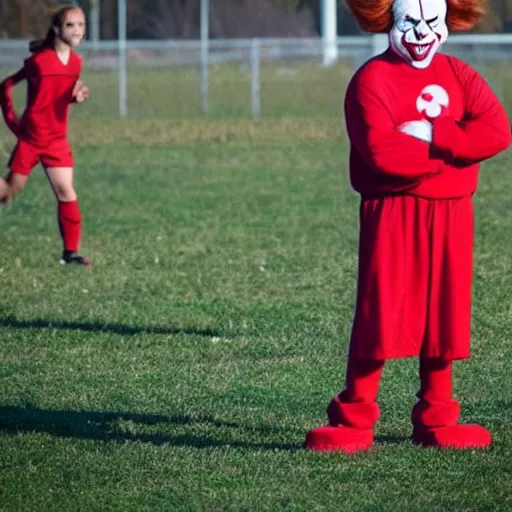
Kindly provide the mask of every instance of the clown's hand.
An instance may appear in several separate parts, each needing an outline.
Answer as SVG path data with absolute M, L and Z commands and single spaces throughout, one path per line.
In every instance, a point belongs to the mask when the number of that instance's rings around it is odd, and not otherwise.
M 430 122 L 423 120 L 419 120 L 417 121 L 412 121 L 404 123 L 398 127 L 398 130 L 411 136 L 424 141 L 428 143 L 432 143 L 433 129 L 432 125 Z

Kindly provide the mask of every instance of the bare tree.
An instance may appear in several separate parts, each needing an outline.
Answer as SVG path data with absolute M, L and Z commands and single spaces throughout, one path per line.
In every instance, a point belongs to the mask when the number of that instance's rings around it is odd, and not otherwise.
M 145 4 L 145 17 L 139 19 L 135 21 L 135 28 L 146 30 L 152 37 L 159 38 L 192 38 L 197 37 L 198 33 L 199 15 L 200 4 L 199 0 L 154 0 L 151 6 Z
M 211 36 L 216 38 L 229 37 L 254 37 L 299 35 L 309 35 L 313 27 L 310 13 L 306 10 L 298 12 L 293 6 L 286 5 L 280 0 L 210 0 L 210 28 Z M 200 30 L 200 0 L 155 0 L 150 4 L 144 4 L 145 16 L 140 16 L 129 26 L 138 32 L 142 31 L 156 38 L 198 38 Z
M 312 35 L 314 31 L 311 13 L 308 9 L 298 11 L 294 6 L 288 5 L 280 0 L 258 0 L 257 2 L 249 0 L 240 0 L 229 2 L 222 0 L 211 0 L 212 37 L 270 37 L 303 36 Z

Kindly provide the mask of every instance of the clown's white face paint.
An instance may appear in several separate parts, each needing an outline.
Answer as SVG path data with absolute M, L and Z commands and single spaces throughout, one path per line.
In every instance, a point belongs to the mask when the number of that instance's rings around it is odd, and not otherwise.
M 448 29 L 446 23 L 447 5 L 445 0 L 394 0 L 393 7 L 394 23 L 390 33 L 390 43 L 392 48 L 403 58 L 413 66 L 420 69 L 428 67 L 438 49 L 446 40 L 448 36 Z

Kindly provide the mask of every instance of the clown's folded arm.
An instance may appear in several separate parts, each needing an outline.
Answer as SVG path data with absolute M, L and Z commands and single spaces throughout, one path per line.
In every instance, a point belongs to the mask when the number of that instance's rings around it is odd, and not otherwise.
M 511 144 L 510 123 L 507 112 L 488 84 L 478 72 L 457 59 L 452 58 L 451 62 L 457 67 L 455 71 L 461 80 L 465 102 L 465 110 L 463 119 L 459 120 L 449 115 L 441 116 L 433 120 L 433 146 L 437 154 L 443 155 L 447 161 L 462 166 L 479 163 L 492 157 L 508 148 Z
M 345 104 L 347 131 L 354 149 L 361 158 L 377 173 L 400 177 L 420 178 L 441 172 L 444 163 L 441 157 L 432 159 L 429 146 L 419 139 L 414 139 L 397 129 L 386 107 L 376 93 L 369 88 L 354 81 L 349 87 Z
M 389 33 L 389 48 L 366 63 L 354 74 L 347 89 L 344 105 L 345 120 L 350 146 L 349 170 L 351 185 L 361 196 L 357 294 L 343 390 L 333 397 L 327 408 L 328 425 L 310 430 L 306 435 L 305 446 L 309 450 L 351 453 L 368 450 L 374 443 L 374 427 L 380 416 L 378 393 L 383 367 L 388 359 L 415 357 L 419 360 L 419 387 L 411 413 L 412 441 L 422 446 L 463 449 L 486 448 L 493 442 L 490 432 L 481 425 L 460 423 L 460 406 L 452 392 L 452 361 L 470 358 L 471 304 L 474 222 L 472 197 L 476 193 L 480 163 L 507 149 L 512 139 L 507 113 L 484 79 L 472 68 L 458 59 L 437 51 L 448 36 L 448 30 L 469 30 L 484 13 L 481 0 L 346 0 L 363 31 Z
M 368 85 L 361 83 L 366 77 L 353 80 L 349 86 L 345 102 L 345 110 L 347 129 L 351 141 L 360 154 L 375 171 L 392 175 L 416 177 L 427 176 L 442 171 L 444 163 L 463 166 L 481 162 L 496 155 L 510 145 L 510 123 L 507 112 L 487 83 L 474 69 L 454 58 L 450 58 L 450 65 L 456 67 L 455 71 L 461 82 L 461 94 L 465 103 L 463 116 L 460 120 L 448 115 L 440 116 L 429 121 L 423 120 L 411 121 L 409 125 L 415 124 L 425 133 L 425 125 L 430 126 L 430 137 L 417 136 L 412 142 L 408 133 L 400 126 L 396 126 L 389 111 L 378 93 L 379 89 L 374 79 L 368 80 Z M 422 143 L 427 142 L 432 143 L 432 148 Z

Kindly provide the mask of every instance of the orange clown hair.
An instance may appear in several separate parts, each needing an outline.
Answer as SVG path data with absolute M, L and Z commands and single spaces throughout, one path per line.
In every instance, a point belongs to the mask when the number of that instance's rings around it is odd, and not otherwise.
M 393 17 L 392 8 L 393 0 L 346 0 L 349 7 L 361 29 L 367 32 L 376 33 L 388 33 L 393 24 Z M 447 0 L 447 14 L 446 21 L 449 31 L 464 31 L 469 30 L 475 26 L 479 19 L 486 15 L 485 0 Z

